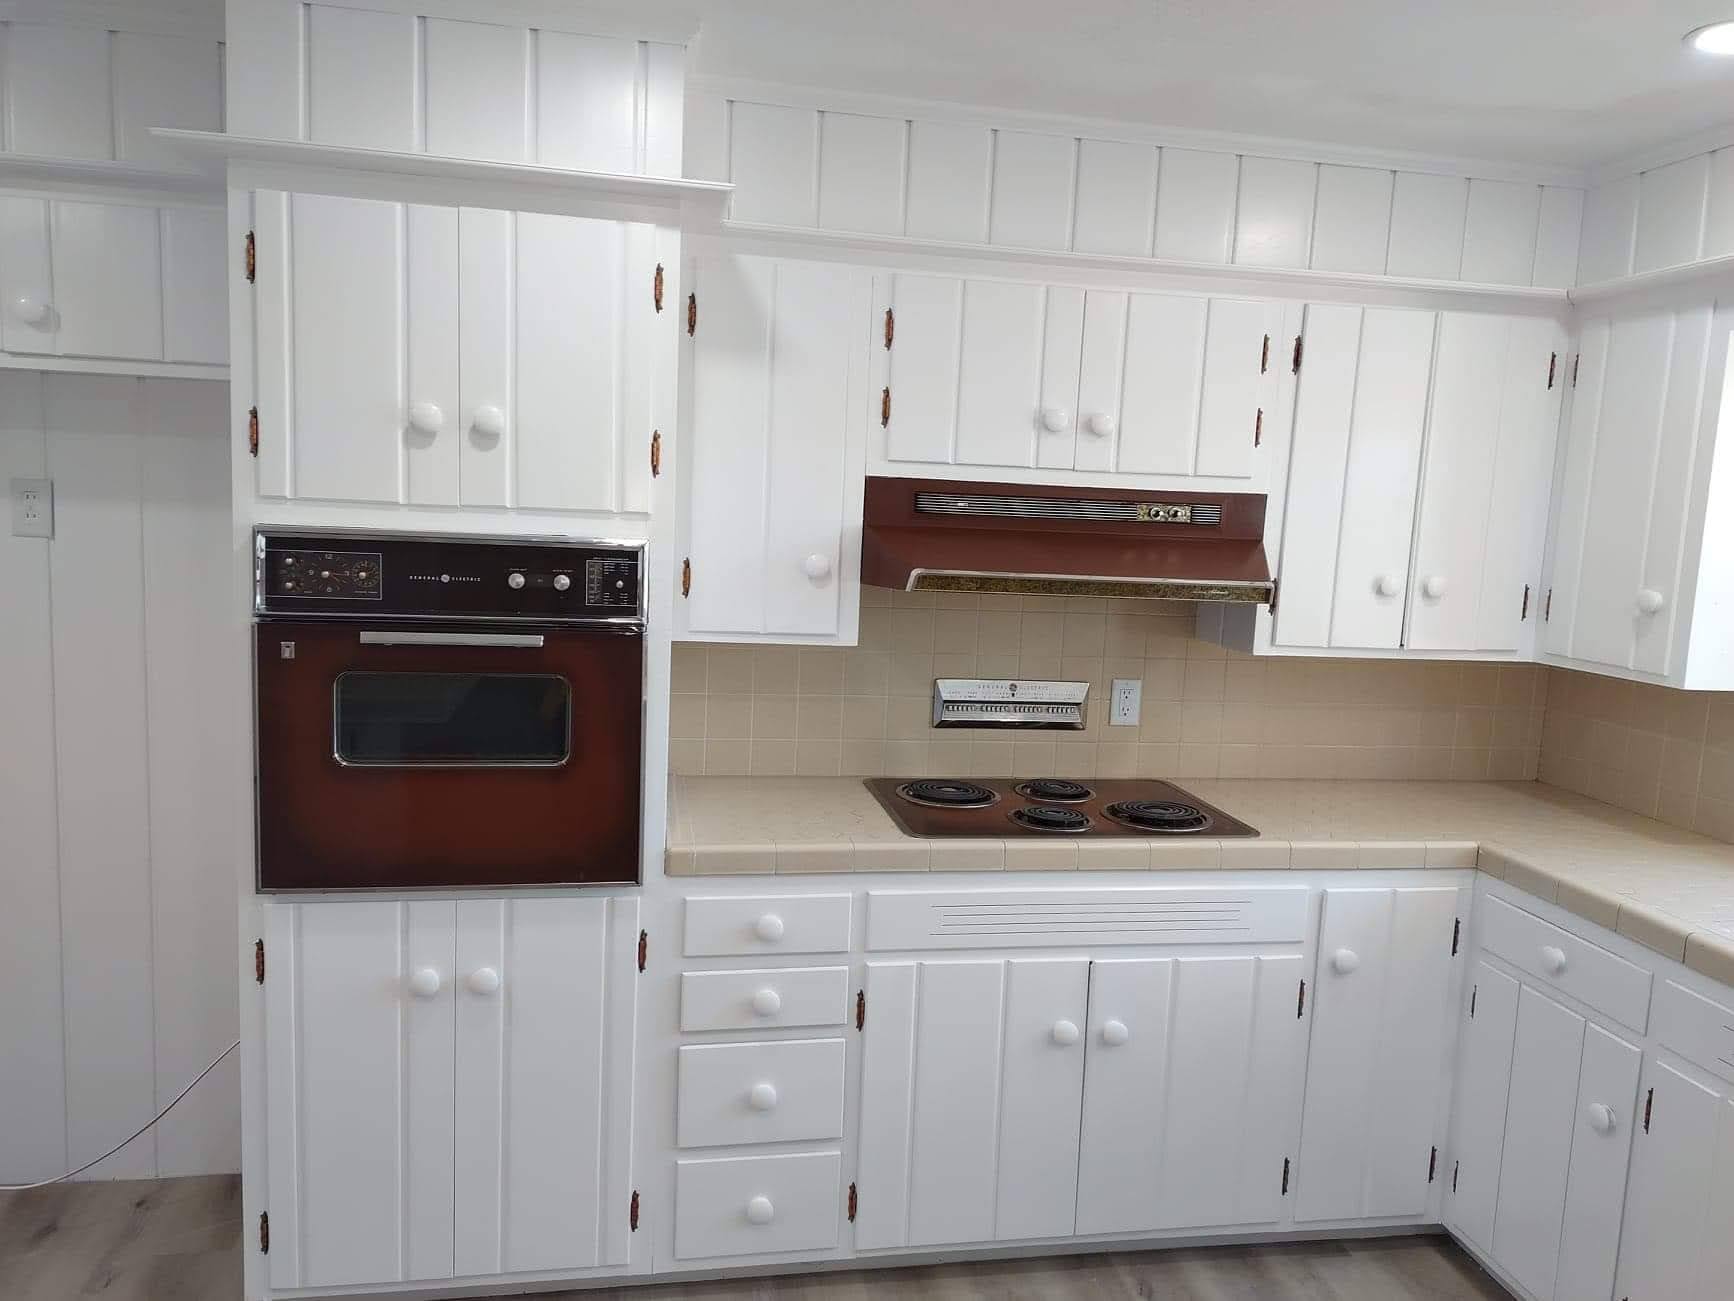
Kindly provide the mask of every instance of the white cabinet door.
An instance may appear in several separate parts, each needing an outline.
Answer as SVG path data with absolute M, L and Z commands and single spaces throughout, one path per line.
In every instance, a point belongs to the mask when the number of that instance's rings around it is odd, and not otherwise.
M 1003 1077 L 997 1176 L 995 1237 L 1000 1240 L 1068 1236 L 1073 1232 L 1076 1212 L 1081 1100 L 1084 1074 L 1089 963 L 1082 959 L 1025 959 L 1009 961 L 1003 1051 Z
M 1195 453 L 1191 473 L 1202 476 L 1245 479 L 1254 475 L 1256 452 L 1268 432 L 1264 426 L 1272 414 L 1277 369 L 1272 356 L 1272 338 L 1281 328 L 1281 305 L 1259 300 L 1217 298 L 1210 300 L 1205 345 L 1202 388 Z
M 1560 1249 L 1554 1289 L 1555 1301 L 1599 1301 L 1612 1293 L 1632 1142 L 1636 1129 L 1635 1097 L 1641 1062 L 1640 1050 L 1592 1024 L 1586 1030 L 1573 1119 L 1574 1133 L 1560 1235 Z
M 1039 426 L 1046 290 L 1038 285 L 973 279 L 964 283 L 957 392 L 956 464 L 985 466 L 1028 466 L 1035 463 L 1036 431 Z
M 159 212 L 155 207 L 62 201 L 56 201 L 53 206 L 53 269 L 59 352 L 66 356 L 160 359 L 163 355 L 161 238 Z
M 1456 1148 L 1451 1179 L 1451 1225 L 1484 1251 L 1492 1250 L 1510 1085 L 1519 992 L 1518 982 L 1483 962 L 1477 962 L 1471 977 L 1473 982 L 1468 1019 L 1462 1040 L 1462 1065 L 1456 1111 Z
M 694 270 L 702 317 L 690 349 L 690 419 L 686 462 L 691 590 L 683 606 L 685 635 L 852 642 L 855 636 L 864 437 L 862 380 L 871 286 L 866 274 L 839 265 L 721 256 L 701 262 Z
M 0 304 L 0 346 L 7 352 L 31 354 L 54 354 L 57 350 L 50 240 L 50 205 L 46 200 L 0 195 Z
M 1636 1113 L 1631 1175 L 1620 1247 L 1616 1294 L 1637 1301 L 1694 1301 L 1724 1294 L 1734 1273 L 1734 1236 L 1727 1229 L 1734 1220 L 1734 1099 L 1729 1088 L 1671 1060 L 1653 1056 L 1647 1061 Z
M 1458 893 L 1450 887 L 1326 889 L 1324 899 L 1295 1214 L 1297 1221 L 1407 1216 L 1424 1213 L 1433 1174 L 1434 1126 L 1443 1073 L 1448 1016 L 1447 1001 Z

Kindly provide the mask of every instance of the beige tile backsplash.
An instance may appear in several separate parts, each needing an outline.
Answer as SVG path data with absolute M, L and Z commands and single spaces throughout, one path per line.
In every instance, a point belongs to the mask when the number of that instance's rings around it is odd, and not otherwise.
M 1549 669 L 1540 768 L 1541 780 L 1720 840 L 1734 840 L 1734 693 L 1691 692 L 1560 669 Z
M 671 768 L 681 775 L 867 775 L 1260 777 L 1275 778 L 1531 779 L 1536 776 L 1547 678 L 1536 666 L 1446 662 L 1252 658 L 1193 638 L 1194 608 L 1182 603 L 910 593 L 865 588 L 857 648 L 676 644 L 672 672 Z M 930 727 L 932 679 L 944 676 L 1084 679 L 1093 684 L 1086 731 L 1023 733 Z M 1142 719 L 1137 728 L 1107 725 L 1107 683 L 1128 676 L 1143 679 Z

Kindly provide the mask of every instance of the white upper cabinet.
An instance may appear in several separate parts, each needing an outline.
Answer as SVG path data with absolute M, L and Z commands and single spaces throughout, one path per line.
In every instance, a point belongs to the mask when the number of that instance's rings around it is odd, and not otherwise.
M 1704 690 L 1734 688 L 1734 641 L 1726 617 L 1734 587 L 1733 542 L 1726 519 L 1734 498 L 1725 377 L 1732 317 L 1725 306 L 1698 300 L 1679 307 L 1643 308 L 1585 319 L 1572 367 L 1575 386 L 1557 502 L 1544 648 L 1549 659 Z
M 871 295 L 870 274 L 846 266 L 717 254 L 699 258 L 690 275 L 697 313 L 683 377 L 688 417 L 681 488 L 685 520 L 683 599 L 677 605 L 679 635 L 698 639 L 852 643 L 856 638 Z
M 893 342 L 882 354 L 881 435 L 872 464 L 876 473 L 970 477 L 1001 475 L 1032 483 L 1086 476 L 1134 476 L 1141 482 L 1215 480 L 1223 490 L 1249 490 L 1261 475 L 1268 416 L 1274 417 L 1277 378 L 1272 341 L 1282 330 L 1282 305 L 1259 300 L 1096 290 L 1027 282 L 899 273 L 880 278 L 878 305 L 894 322 Z

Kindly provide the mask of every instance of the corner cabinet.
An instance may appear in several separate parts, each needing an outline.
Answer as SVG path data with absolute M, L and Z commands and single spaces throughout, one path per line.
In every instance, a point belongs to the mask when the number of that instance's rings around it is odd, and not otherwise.
M 273 1288 L 318 1288 L 600 1268 L 623 1273 L 629 1259 L 638 922 L 636 896 L 509 900 L 267 903 L 262 951 L 270 1282 Z
M 857 634 L 871 293 L 870 273 L 849 266 L 717 253 L 698 257 L 689 270 L 688 341 L 682 390 L 686 436 L 679 480 L 685 532 L 676 616 L 678 636 L 695 640 L 853 644 Z

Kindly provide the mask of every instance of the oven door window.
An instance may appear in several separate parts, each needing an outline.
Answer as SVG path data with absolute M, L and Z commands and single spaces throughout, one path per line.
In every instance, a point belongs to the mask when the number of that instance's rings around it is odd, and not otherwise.
M 415 767 L 559 767 L 571 757 L 571 685 L 564 677 L 548 674 L 357 672 L 339 674 L 334 684 L 333 741 L 335 761 L 346 766 Z

